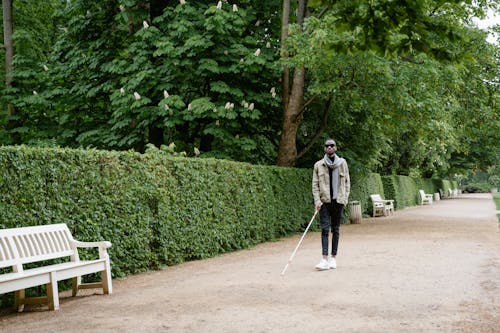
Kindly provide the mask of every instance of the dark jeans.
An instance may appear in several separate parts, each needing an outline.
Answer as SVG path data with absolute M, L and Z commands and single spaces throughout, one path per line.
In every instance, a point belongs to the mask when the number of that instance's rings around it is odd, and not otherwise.
M 336 256 L 338 247 L 339 239 L 339 231 L 342 213 L 343 211 L 344 205 L 337 203 L 334 199 L 334 203 L 323 203 L 320 209 L 320 221 L 321 229 L 322 255 L 327 256 L 329 243 L 328 242 L 330 227 L 332 232 L 332 247 L 331 252 L 332 256 Z

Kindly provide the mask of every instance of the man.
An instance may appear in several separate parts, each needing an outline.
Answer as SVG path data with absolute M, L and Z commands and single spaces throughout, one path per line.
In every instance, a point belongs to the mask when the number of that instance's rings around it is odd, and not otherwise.
M 320 212 L 322 258 L 315 268 L 319 270 L 335 269 L 337 267 L 336 258 L 339 240 L 339 231 L 342 214 L 344 208 L 347 204 L 350 191 L 350 180 L 348 166 L 346 160 L 336 155 L 337 148 L 335 140 L 328 138 L 324 144 L 324 150 L 325 154 L 323 158 L 315 163 L 314 167 L 312 183 L 312 191 L 316 210 Z M 330 227 L 332 232 L 332 241 L 331 256 L 328 258 L 329 236 Z

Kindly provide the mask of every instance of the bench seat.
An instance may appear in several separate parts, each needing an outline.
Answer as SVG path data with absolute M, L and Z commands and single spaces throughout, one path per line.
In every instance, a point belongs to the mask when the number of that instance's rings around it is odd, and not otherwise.
M 0 275 L 0 294 L 42 285 L 50 283 L 51 279 L 50 274 L 54 273 L 57 281 L 60 281 L 72 278 L 76 275 L 81 276 L 105 270 L 105 260 L 100 259 L 96 260 L 73 262 L 68 262 L 24 270 L 21 272 L 13 272 Z

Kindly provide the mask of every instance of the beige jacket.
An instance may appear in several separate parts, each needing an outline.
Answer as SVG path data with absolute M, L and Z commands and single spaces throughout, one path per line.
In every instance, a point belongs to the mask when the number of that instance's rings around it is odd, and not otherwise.
M 328 167 L 325 163 L 323 159 L 322 159 L 315 163 L 314 168 L 312 182 L 312 191 L 315 207 L 321 202 L 324 203 L 331 202 L 330 193 L 330 179 Z M 345 159 L 339 168 L 339 177 L 337 202 L 346 206 L 348 202 L 348 198 L 350 193 L 350 177 L 347 163 Z

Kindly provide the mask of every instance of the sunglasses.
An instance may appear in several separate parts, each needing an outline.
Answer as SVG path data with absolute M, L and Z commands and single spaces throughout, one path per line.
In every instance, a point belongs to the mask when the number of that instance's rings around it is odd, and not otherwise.
M 337 145 L 333 144 L 326 144 L 324 145 L 325 149 L 327 147 L 334 147 Z

